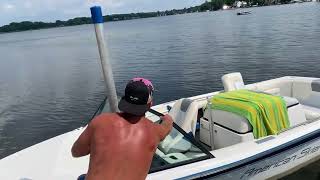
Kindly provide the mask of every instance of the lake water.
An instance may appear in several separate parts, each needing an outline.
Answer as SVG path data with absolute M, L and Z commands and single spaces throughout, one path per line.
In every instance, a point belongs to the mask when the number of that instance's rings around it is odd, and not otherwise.
M 202 94 L 222 89 L 221 76 L 231 72 L 241 72 L 246 83 L 250 83 L 288 75 L 303 76 L 319 76 L 320 38 L 320 3 L 305 3 L 299 4 L 253 8 L 248 10 L 252 11 L 252 15 L 244 16 L 237 16 L 235 10 L 180 15 L 109 23 L 105 23 L 105 33 L 109 48 L 118 93 L 123 95 L 123 90 L 127 81 L 132 77 L 141 76 L 151 79 L 154 83 L 156 90 L 155 97 L 156 103 Z M 0 34 L 0 159 L 8 155 L 52 137 L 69 131 L 86 124 L 104 97 L 105 91 L 96 44 L 94 32 L 92 25 L 77 26 L 6 34 Z M 297 175 L 289 176 L 291 179 L 308 172 L 304 170 Z

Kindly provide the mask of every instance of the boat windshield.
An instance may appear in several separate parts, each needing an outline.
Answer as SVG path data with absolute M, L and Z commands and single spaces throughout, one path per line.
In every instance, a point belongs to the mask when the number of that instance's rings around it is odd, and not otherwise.
M 169 135 L 159 144 L 154 156 L 152 162 L 149 173 L 151 173 L 171 168 L 188 164 L 192 163 L 211 158 L 214 156 L 199 143 L 195 139 L 192 135 L 188 134 L 184 131 L 177 125 L 174 123 L 173 127 Z M 96 112 L 92 118 L 104 112 L 109 112 L 108 100 L 106 98 Z M 155 123 L 161 123 L 160 118 L 161 114 L 155 111 L 149 111 L 154 114 L 155 114 L 158 121 L 155 121 Z
M 178 125 L 174 124 L 172 130 L 168 136 L 159 144 L 153 159 L 149 173 L 151 173 L 171 168 L 188 164 L 207 159 L 214 157 L 203 146 L 196 141 L 192 135 L 188 134 L 181 129 Z M 160 120 L 155 122 L 156 123 L 160 123 Z

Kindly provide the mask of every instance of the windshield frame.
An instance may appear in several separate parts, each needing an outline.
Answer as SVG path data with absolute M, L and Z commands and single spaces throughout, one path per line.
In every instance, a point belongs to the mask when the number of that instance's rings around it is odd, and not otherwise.
M 196 140 L 193 136 L 187 133 L 180 127 L 174 122 L 173 123 L 173 128 L 177 130 L 180 133 L 188 140 L 194 145 L 202 151 L 202 152 L 206 155 L 201 157 L 195 158 L 188 160 L 172 164 L 170 164 L 162 166 L 155 168 L 150 168 L 149 173 L 147 174 L 149 174 L 161 171 L 168 169 L 193 163 L 209 159 L 214 158 L 215 158 L 212 154 L 197 141 Z M 152 109 L 150 109 L 149 112 L 159 117 L 164 116 L 163 114 L 156 111 Z

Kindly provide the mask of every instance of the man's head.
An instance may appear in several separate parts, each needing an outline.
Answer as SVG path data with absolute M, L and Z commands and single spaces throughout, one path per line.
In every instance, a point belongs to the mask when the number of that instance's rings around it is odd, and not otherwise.
M 125 94 L 121 99 L 118 105 L 119 109 L 123 112 L 138 116 L 144 116 L 145 112 L 148 111 L 152 104 L 154 87 L 153 88 L 152 82 L 148 80 L 143 78 L 132 78 L 134 79 L 130 80 L 126 86 L 125 90 Z

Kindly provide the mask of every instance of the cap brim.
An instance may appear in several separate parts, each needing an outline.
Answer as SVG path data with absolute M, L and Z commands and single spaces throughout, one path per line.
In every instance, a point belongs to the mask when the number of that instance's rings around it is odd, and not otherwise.
M 148 104 L 144 105 L 140 105 L 132 104 L 128 102 L 123 98 L 121 98 L 120 103 L 119 101 L 118 107 L 120 111 L 135 115 L 140 116 L 145 115 L 145 113 L 148 109 L 149 108 Z

